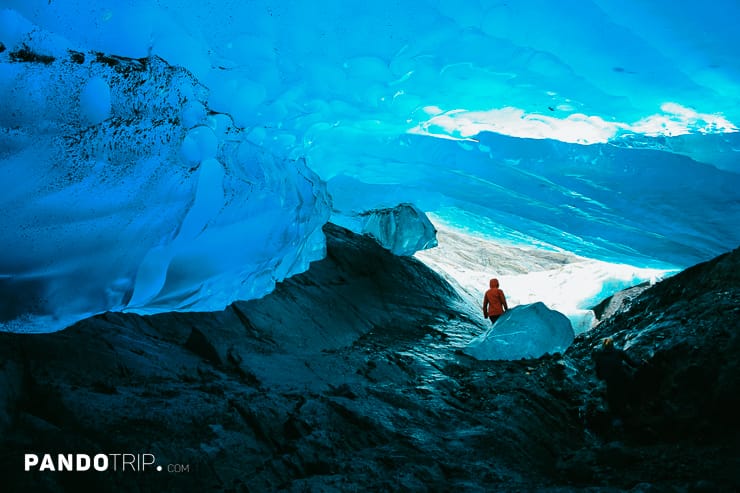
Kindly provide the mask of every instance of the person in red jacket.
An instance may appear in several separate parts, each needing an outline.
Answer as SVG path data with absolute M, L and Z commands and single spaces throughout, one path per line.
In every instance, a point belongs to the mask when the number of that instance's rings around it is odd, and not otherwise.
M 504 293 L 499 287 L 499 280 L 494 278 L 490 280 L 490 289 L 487 290 L 484 296 L 483 307 L 484 317 L 489 318 L 494 325 L 496 321 L 508 308 L 508 307 Z

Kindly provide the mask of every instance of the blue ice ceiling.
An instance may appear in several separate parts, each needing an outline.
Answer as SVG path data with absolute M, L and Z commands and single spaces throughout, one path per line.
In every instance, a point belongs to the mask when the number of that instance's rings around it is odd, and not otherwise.
M 455 225 L 488 236 L 635 264 L 685 267 L 740 244 L 740 136 L 740 35 L 733 24 L 740 14 L 738 2 L 609 1 L 458 1 L 317 2 L 4 0 L 0 5 L 0 208 L 3 225 L 0 235 L 0 321 L 7 330 L 55 330 L 89 314 L 115 308 L 143 312 L 219 309 L 234 299 L 259 297 L 324 254 L 321 225 L 333 215 L 338 220 L 409 202 Z

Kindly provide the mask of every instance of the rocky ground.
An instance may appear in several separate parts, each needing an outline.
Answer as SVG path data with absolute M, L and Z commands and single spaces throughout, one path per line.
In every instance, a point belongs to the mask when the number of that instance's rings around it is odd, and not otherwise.
M 586 335 L 579 336 L 566 354 L 512 362 L 480 362 L 461 353 L 460 348 L 484 329 L 483 320 L 469 320 L 458 296 L 443 279 L 414 259 L 392 256 L 368 239 L 328 225 L 328 256 L 263 299 L 238 303 L 219 313 L 166 314 L 149 317 L 107 313 L 51 335 L 0 334 L 0 473 L 3 491 L 246 491 L 732 491 L 740 489 L 738 403 L 740 387 L 740 250 L 687 270 L 641 293 L 616 298 L 604 313 L 612 314 Z M 644 364 L 636 375 L 633 413 L 615 422 L 604 407 L 604 389 L 592 371 L 591 348 L 608 334 Z M 187 466 L 187 472 L 23 472 L 23 453 L 154 453 L 158 464 Z

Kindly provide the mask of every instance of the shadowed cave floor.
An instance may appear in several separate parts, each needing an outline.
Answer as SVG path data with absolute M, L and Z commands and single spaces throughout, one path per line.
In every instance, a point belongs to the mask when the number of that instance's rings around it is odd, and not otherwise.
M 458 350 L 485 327 L 482 320 L 469 320 L 460 306 L 461 300 L 445 281 L 416 260 L 392 256 L 369 240 L 328 224 L 328 256 L 263 299 L 236 303 L 220 313 L 172 313 L 148 317 L 109 313 L 82 322 L 62 332 L 40 335 L 0 334 L 0 473 L 12 491 L 411 491 L 719 491 L 740 487 L 738 452 L 738 336 L 738 251 L 705 265 L 670 279 L 614 310 L 616 314 L 588 335 L 579 337 L 567 354 L 512 362 L 478 362 Z M 637 387 L 641 397 L 635 417 L 616 428 L 603 407 L 603 390 L 591 370 L 590 352 L 595 340 L 613 334 L 620 345 L 631 340 L 633 354 L 649 362 Z M 188 465 L 188 472 L 107 472 L 83 473 L 23 472 L 23 453 L 152 453 L 160 464 Z M 699 292 L 690 310 L 676 308 L 694 288 Z

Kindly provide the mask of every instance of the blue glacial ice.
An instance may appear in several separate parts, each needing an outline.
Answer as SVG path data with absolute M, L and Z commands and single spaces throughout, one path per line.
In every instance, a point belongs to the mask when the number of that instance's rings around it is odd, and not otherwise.
M 352 231 L 370 236 L 379 244 L 396 255 L 403 256 L 409 256 L 419 251 L 437 246 L 436 229 L 426 214 L 412 204 L 400 204 L 395 207 L 363 211 L 356 214 L 338 211 L 332 216 L 333 222 Z
M 679 269 L 740 245 L 740 110 L 739 3 L 730 0 L 704 4 L 627 0 L 497 2 L 432 0 L 415 2 L 273 1 L 5 0 L 0 7 L 0 169 L 2 228 L 0 235 L 0 322 L 3 330 L 57 330 L 85 316 L 107 310 L 157 311 L 219 309 L 234 300 L 264 296 L 279 280 L 303 270 L 323 255 L 322 225 L 329 219 L 365 228 L 356 219 L 407 204 L 482 237 L 642 267 Z M 387 245 L 402 237 L 404 255 L 427 244 L 428 227 L 406 232 L 394 223 Z
M 321 227 L 329 217 L 330 203 L 322 181 L 299 160 L 276 156 L 249 142 L 228 116 L 206 110 L 206 91 L 187 71 L 172 67 L 156 57 L 140 60 L 66 53 L 63 57 L 47 63 L 10 63 L 2 66 L 4 149 L 0 172 L 6 191 L 0 200 L 3 213 L 2 246 L 2 323 L 11 330 L 36 331 L 62 327 L 81 318 L 107 310 L 128 310 L 146 314 L 164 310 L 219 310 L 233 300 L 257 298 L 273 290 L 275 282 L 306 269 L 310 261 L 324 256 L 324 240 Z
M 573 342 L 574 332 L 570 322 L 564 314 L 549 308 L 542 302 L 536 302 L 531 304 L 519 305 L 507 311 L 483 334 L 475 338 L 465 347 L 464 352 L 480 360 L 513 360 L 525 358 L 538 358 L 546 354 L 562 353 Z

